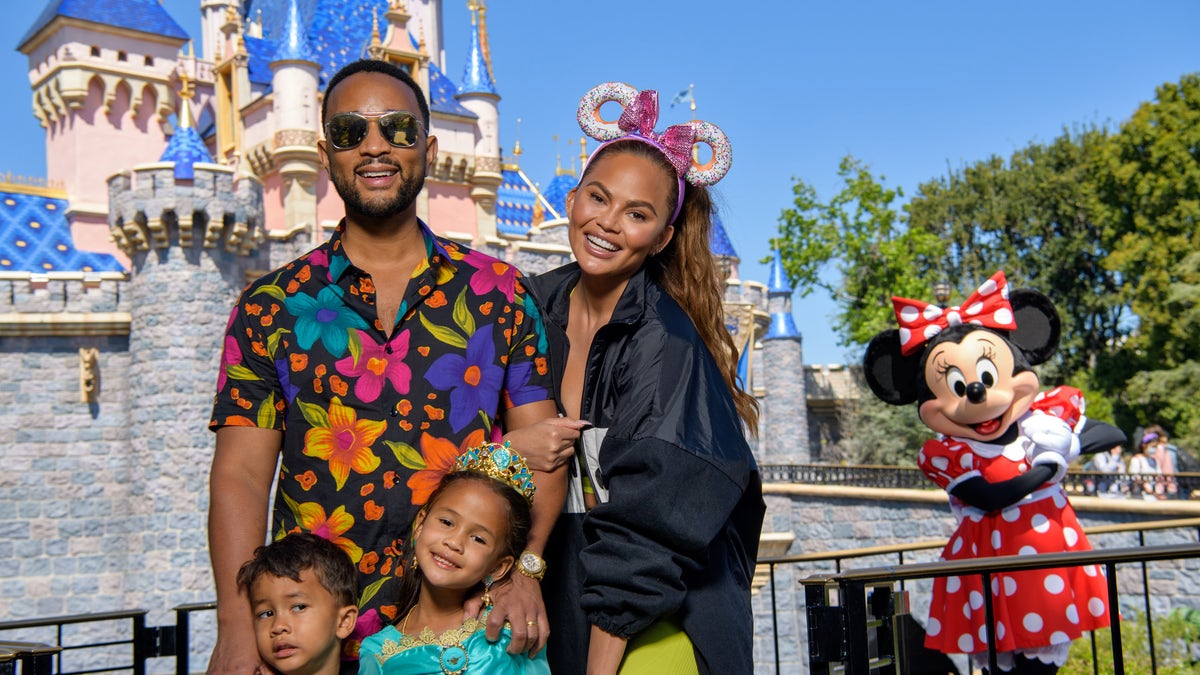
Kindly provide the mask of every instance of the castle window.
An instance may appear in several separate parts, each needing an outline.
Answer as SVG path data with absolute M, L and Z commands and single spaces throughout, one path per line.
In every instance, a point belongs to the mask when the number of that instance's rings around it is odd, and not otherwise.
M 99 46 L 91 46 L 90 51 L 90 55 L 93 57 L 99 57 L 101 54 Z
M 149 67 L 154 65 L 154 58 L 150 55 L 146 55 L 144 58 L 144 65 Z
M 123 62 L 128 60 L 128 54 L 124 51 L 117 51 L 117 60 Z

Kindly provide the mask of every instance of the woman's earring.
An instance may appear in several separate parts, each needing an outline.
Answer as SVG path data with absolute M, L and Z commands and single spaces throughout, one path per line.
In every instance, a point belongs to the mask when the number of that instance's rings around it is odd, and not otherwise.
M 483 604 L 485 608 L 489 608 L 492 606 L 492 602 L 490 594 L 490 589 L 495 581 L 491 574 L 484 579 L 484 592 L 482 598 Z

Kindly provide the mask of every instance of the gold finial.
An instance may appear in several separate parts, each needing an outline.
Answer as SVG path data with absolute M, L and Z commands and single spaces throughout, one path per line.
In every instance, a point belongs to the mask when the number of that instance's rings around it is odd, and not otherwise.
M 580 150 L 579 158 L 580 162 L 581 172 L 583 167 L 586 163 L 587 156 L 586 147 L 586 137 L 581 136 L 579 140 Z
M 178 114 L 178 125 L 180 129 L 189 128 L 193 127 L 193 122 L 190 107 L 190 101 L 194 94 L 194 89 L 193 82 L 184 68 L 180 73 L 180 85 L 179 90 L 180 106 Z
M 495 84 L 495 80 L 490 55 L 490 47 L 486 23 L 486 16 L 487 8 L 485 0 L 477 0 L 479 23 L 480 44 L 483 57 L 488 70 L 488 75 Z
M 520 142 L 520 131 L 522 122 L 522 118 L 518 117 L 516 120 L 517 130 L 513 153 L 514 157 L 514 163 L 517 163 L 519 157 L 522 153 Z
M 378 22 L 377 10 L 373 9 L 372 12 L 372 18 L 371 45 L 373 46 L 381 44 Z
M 407 13 L 406 5 L 404 0 L 391 0 L 389 4 L 389 9 Z

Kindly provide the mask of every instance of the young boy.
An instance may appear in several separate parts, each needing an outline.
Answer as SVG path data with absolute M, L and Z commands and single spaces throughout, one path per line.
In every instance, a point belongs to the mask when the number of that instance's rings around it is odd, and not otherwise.
M 338 675 L 342 642 L 354 629 L 358 612 L 355 600 L 357 581 L 355 570 L 348 556 L 336 545 L 323 538 L 308 533 L 296 533 L 257 549 L 253 558 L 240 568 L 237 579 L 238 586 L 247 592 L 251 607 L 257 648 L 262 661 L 279 675 Z

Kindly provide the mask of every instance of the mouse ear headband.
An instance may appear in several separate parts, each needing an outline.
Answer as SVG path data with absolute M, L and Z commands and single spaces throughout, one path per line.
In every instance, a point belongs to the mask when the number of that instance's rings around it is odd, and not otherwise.
M 677 203 L 672 220 L 678 215 L 684 194 L 684 180 L 695 186 L 711 186 L 723 178 L 731 166 L 732 154 L 729 140 L 720 128 L 708 122 L 696 121 L 671 126 L 660 133 L 653 130 L 658 118 L 658 93 L 654 90 L 639 91 L 630 85 L 617 82 L 608 82 L 592 88 L 581 100 L 577 114 L 578 121 L 583 131 L 601 144 L 591 156 L 593 158 L 608 145 L 619 140 L 637 140 L 653 146 L 665 156 L 675 169 L 679 183 Z M 610 100 L 622 105 L 622 113 L 615 122 L 603 120 L 600 113 L 601 107 Z M 708 144 L 713 154 L 707 163 L 701 164 L 694 162 L 692 148 L 697 143 Z

